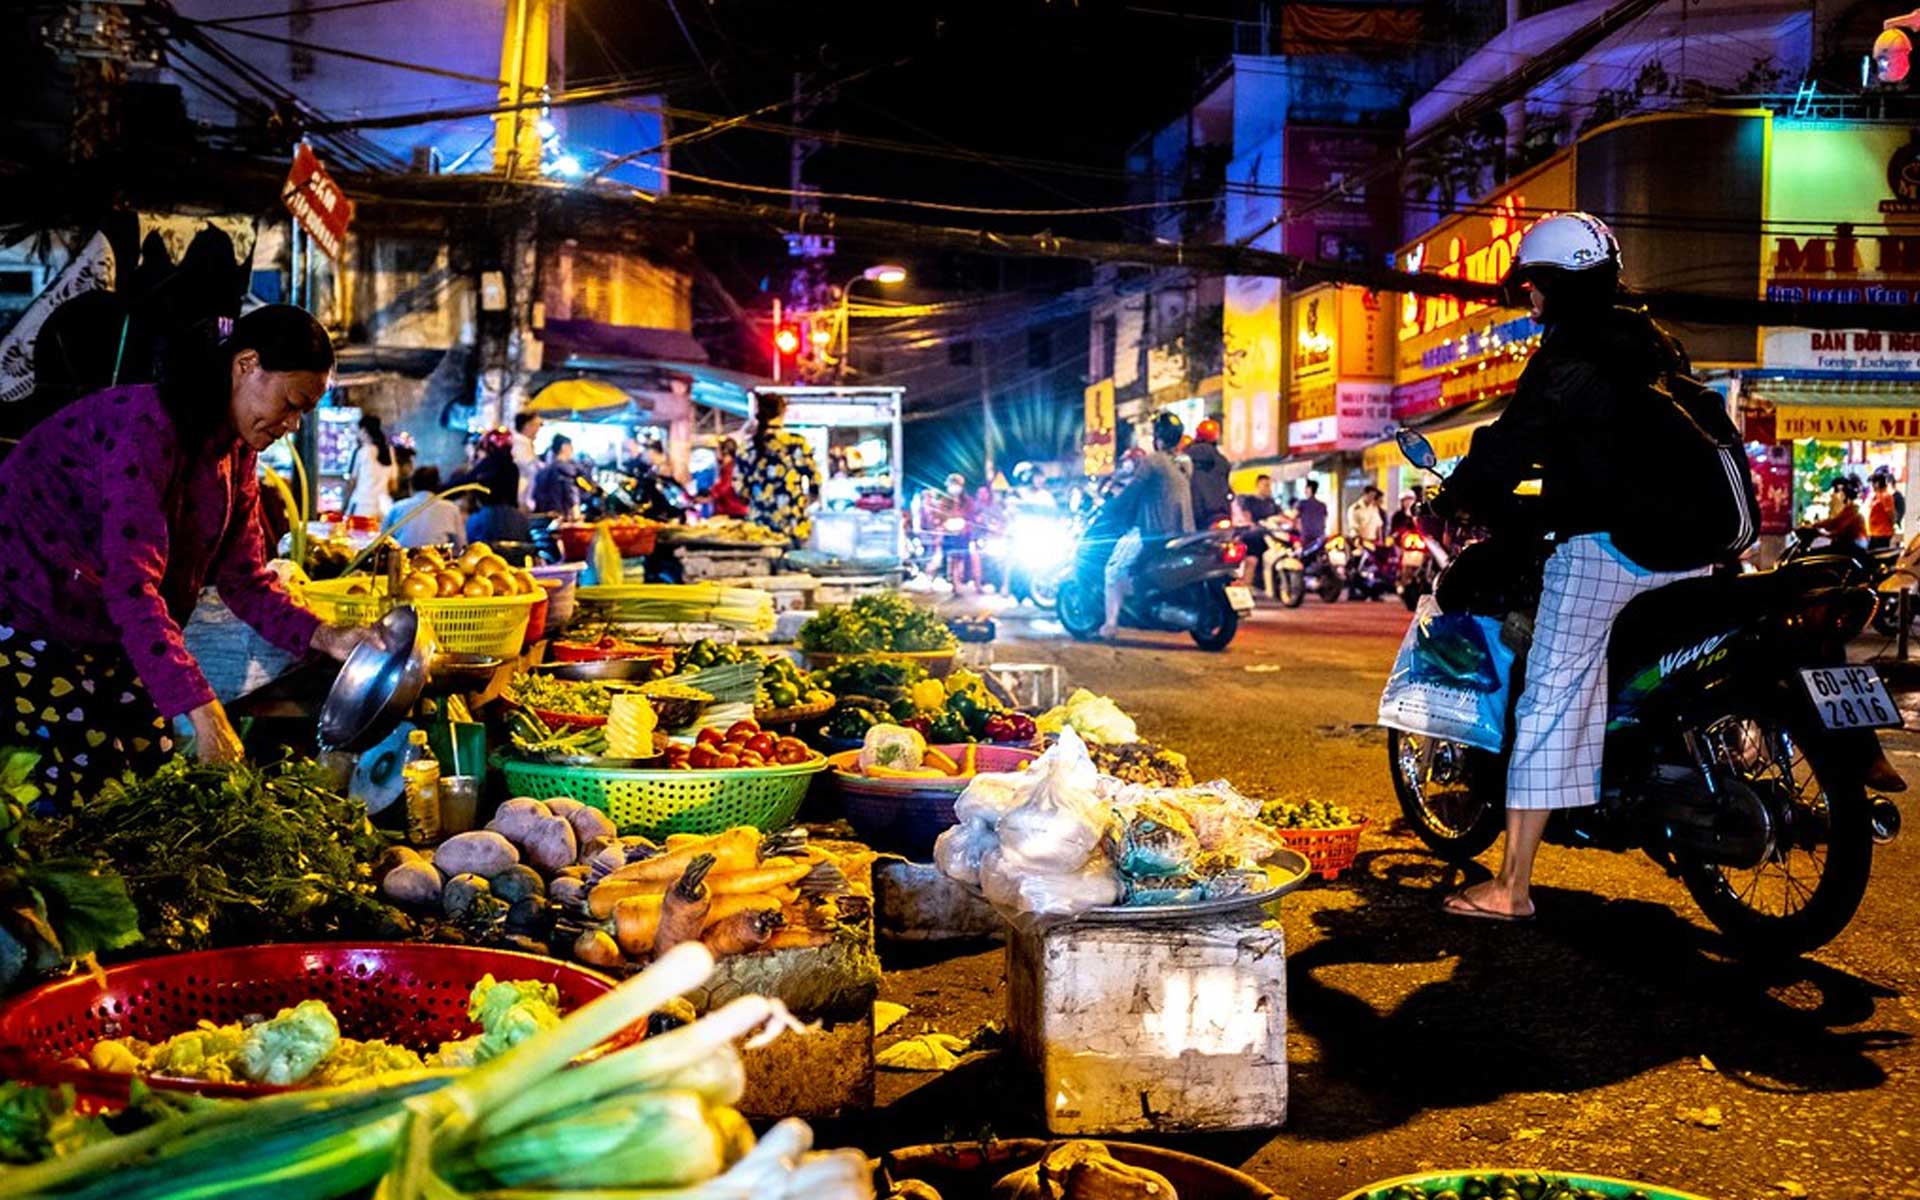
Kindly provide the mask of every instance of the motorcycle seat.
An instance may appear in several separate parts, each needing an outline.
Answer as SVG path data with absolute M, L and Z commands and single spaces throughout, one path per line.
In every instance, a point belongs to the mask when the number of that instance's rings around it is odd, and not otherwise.
M 1817 565 L 1807 561 L 1769 571 L 1732 575 L 1712 575 L 1677 581 L 1644 593 L 1629 602 L 1615 622 L 1609 639 L 1609 666 L 1616 672 L 1638 670 L 1659 655 L 1699 645 L 1711 638 L 1748 626 L 1772 612 L 1780 612 L 1808 592 L 1836 585 Z

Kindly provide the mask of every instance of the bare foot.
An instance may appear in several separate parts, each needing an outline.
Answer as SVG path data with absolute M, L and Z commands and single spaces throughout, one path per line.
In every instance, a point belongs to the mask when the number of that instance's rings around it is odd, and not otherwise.
M 1443 903 L 1443 910 L 1450 915 L 1500 921 L 1522 921 L 1534 917 L 1534 908 L 1526 892 L 1515 893 L 1497 879 L 1492 879 L 1459 890 L 1449 895 Z

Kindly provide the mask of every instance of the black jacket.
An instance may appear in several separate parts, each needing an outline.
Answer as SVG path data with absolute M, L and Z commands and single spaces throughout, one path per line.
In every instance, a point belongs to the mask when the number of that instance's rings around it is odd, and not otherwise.
M 1581 534 L 1614 532 L 1612 499 L 1623 486 L 1637 486 L 1633 462 L 1635 438 L 1646 429 L 1632 411 L 1645 396 L 1648 383 L 1688 370 L 1683 350 L 1641 310 L 1617 307 L 1603 320 L 1551 326 L 1522 373 L 1513 396 L 1501 417 L 1475 434 L 1470 450 L 1443 488 L 1446 509 L 1496 522 L 1511 503 L 1515 485 L 1539 478 L 1546 527 L 1562 540 Z
M 1192 466 L 1191 485 L 1193 515 L 1196 526 L 1206 525 L 1231 511 L 1230 463 L 1213 443 L 1196 441 L 1188 447 L 1187 456 Z

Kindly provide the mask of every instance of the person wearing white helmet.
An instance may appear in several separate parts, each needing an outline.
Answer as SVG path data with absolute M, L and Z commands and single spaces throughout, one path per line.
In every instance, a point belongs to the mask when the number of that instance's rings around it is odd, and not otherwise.
M 1521 921 L 1534 915 L 1529 879 L 1550 811 L 1597 804 L 1606 720 L 1606 650 L 1610 626 L 1628 602 L 1641 593 L 1699 572 L 1655 572 L 1633 561 L 1611 541 L 1619 505 L 1609 503 L 1629 480 L 1637 422 L 1628 410 L 1651 384 L 1688 370 L 1682 349 L 1640 309 L 1622 304 L 1620 247 L 1604 222 L 1578 211 L 1543 218 L 1523 236 L 1505 286 L 1510 302 L 1528 307 L 1545 330 L 1502 417 L 1476 434 L 1467 455 L 1433 501 L 1437 512 L 1496 515 L 1511 503 L 1516 484 L 1539 478 L 1546 525 L 1558 545 L 1548 561 L 1515 719 L 1507 783 L 1506 844 L 1498 875 L 1448 896 L 1444 909 L 1455 916 Z

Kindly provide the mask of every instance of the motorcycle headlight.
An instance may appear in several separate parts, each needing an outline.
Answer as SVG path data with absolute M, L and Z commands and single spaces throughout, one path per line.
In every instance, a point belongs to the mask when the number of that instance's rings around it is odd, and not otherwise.
M 944 520 L 943 527 L 947 533 L 958 533 L 966 531 L 967 523 L 963 518 L 951 517 Z

